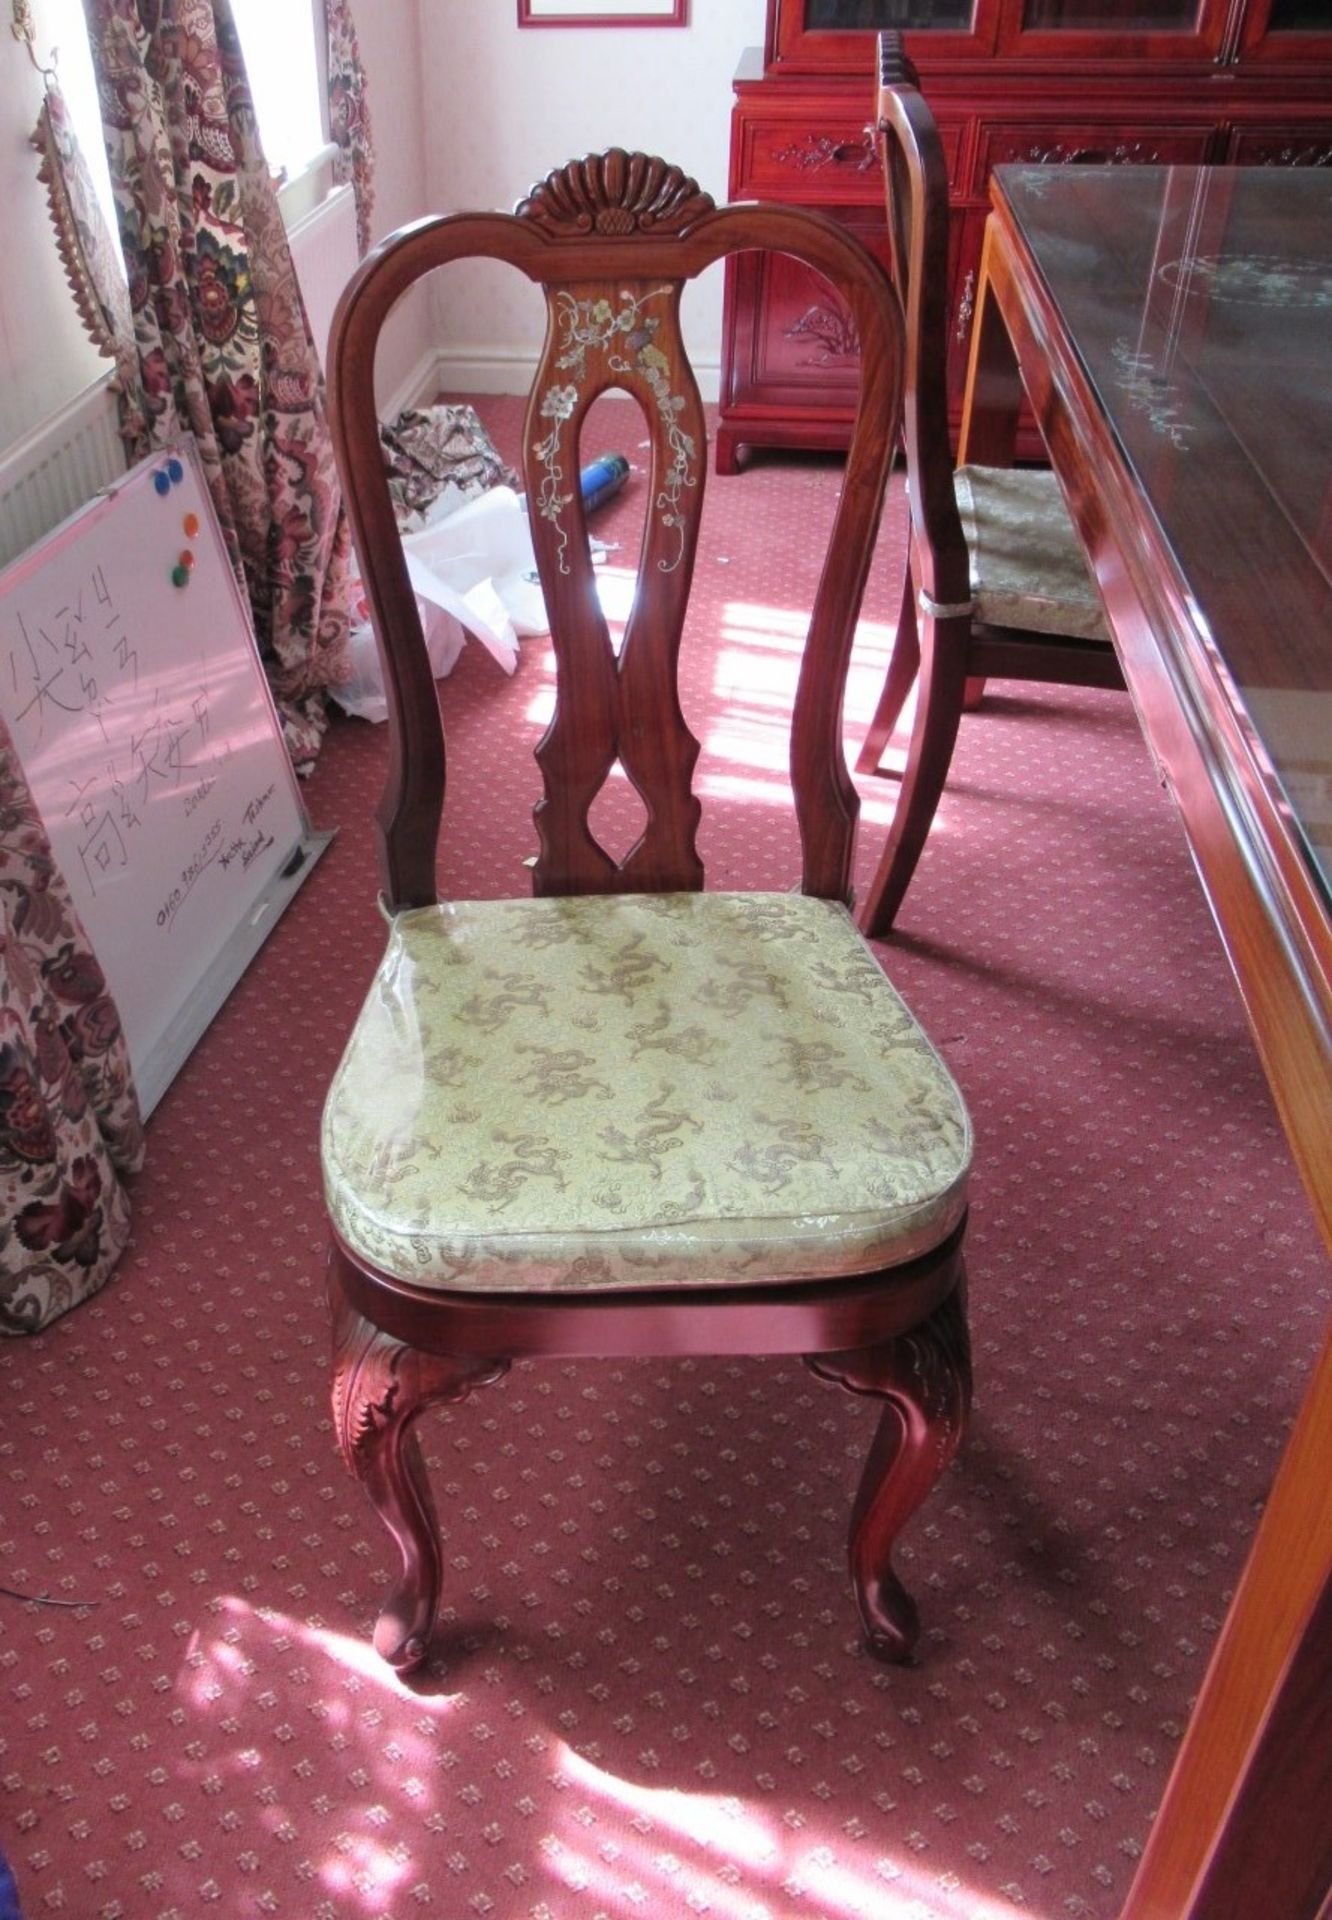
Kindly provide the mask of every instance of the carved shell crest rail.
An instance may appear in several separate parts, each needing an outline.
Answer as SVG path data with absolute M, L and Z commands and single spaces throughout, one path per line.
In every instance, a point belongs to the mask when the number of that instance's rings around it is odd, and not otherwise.
M 679 168 L 653 156 L 613 149 L 603 154 L 589 156 L 548 174 L 515 208 L 516 217 L 530 222 L 551 238 L 614 237 L 634 233 L 679 233 L 716 207 L 713 198 Z
M 556 530 L 560 573 L 568 574 L 568 534 L 563 517 L 576 476 L 566 468 L 561 429 L 577 410 L 588 380 L 588 354 L 593 354 L 611 375 L 636 374 L 650 390 L 670 459 L 654 504 L 661 526 L 679 538 L 675 556 L 657 561 L 662 572 L 674 571 L 684 554 L 684 521 L 681 510 L 685 490 L 696 485 L 700 448 L 681 423 L 686 400 L 673 390 L 671 362 L 655 340 L 662 318 L 649 309 L 671 301 L 673 289 L 667 286 L 648 290 L 621 290 L 616 298 L 580 299 L 567 290 L 556 291 L 560 351 L 554 367 L 568 378 L 543 390 L 538 413 L 549 429 L 532 449 L 543 472 L 536 490 L 536 512 Z M 679 234 L 716 206 L 712 198 L 678 167 L 652 156 L 615 149 L 572 162 L 546 176 L 516 208 L 516 215 L 553 239 Z

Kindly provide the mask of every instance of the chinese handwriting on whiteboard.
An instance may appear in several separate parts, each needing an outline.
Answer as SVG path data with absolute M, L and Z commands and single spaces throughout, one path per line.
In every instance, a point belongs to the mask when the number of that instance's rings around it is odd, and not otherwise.
M 212 747 L 209 692 L 193 669 L 140 688 L 139 652 L 99 564 L 50 611 L 19 610 L 5 639 L 7 658 L 2 666 L 9 683 L 16 741 L 23 756 L 37 758 L 71 728 L 85 731 L 77 772 L 67 776 L 60 799 L 65 819 L 76 828 L 78 856 L 91 891 L 130 864 L 134 839 L 155 799 L 181 793 L 188 814 L 206 797 L 215 779 L 216 753 Z

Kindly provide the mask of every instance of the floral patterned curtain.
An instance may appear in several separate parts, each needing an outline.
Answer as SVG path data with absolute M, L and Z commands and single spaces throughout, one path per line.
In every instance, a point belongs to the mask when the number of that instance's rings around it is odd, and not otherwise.
M 265 163 L 230 0 L 84 0 L 127 271 L 143 402 L 153 446 L 164 445 L 184 428 L 194 434 L 232 558 L 248 592 L 260 645 L 293 757 L 299 764 L 314 757 L 325 723 L 325 690 L 347 674 L 349 537 L 326 424 L 322 383 L 273 186 Z
M 129 1234 L 129 1202 L 121 1178 L 142 1164 L 144 1137 L 119 1018 L 58 870 L 8 732 L 0 720 L 0 1335 L 34 1332 L 99 1289 L 108 1277 Z
M 348 0 L 324 0 L 328 99 L 330 137 L 339 150 L 334 166 L 335 179 L 352 184 L 356 204 L 359 252 L 363 257 L 370 246 L 370 224 L 374 201 L 373 177 L 375 156 L 364 69 Z

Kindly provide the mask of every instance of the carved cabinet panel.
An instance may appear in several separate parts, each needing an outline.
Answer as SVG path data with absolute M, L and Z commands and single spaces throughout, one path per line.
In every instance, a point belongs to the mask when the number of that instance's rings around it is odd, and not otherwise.
M 732 261 L 728 271 L 721 418 L 716 441 L 717 471 L 736 472 L 740 447 L 768 446 L 836 450 L 846 447 L 854 411 L 858 376 L 858 346 L 852 317 L 830 286 L 817 274 L 786 255 L 747 255 Z M 826 210 L 854 231 L 885 264 L 891 266 L 888 234 L 877 207 L 833 207 Z M 960 255 L 962 227 L 951 235 L 954 264 Z M 974 271 L 969 299 L 974 303 Z
M 1145 165 L 1200 164 L 1210 159 L 1213 134 L 1211 127 L 1125 126 L 1122 117 L 1108 123 L 1085 118 L 1075 122 L 985 122 L 979 127 L 974 187 L 979 195 L 987 190 L 990 171 L 998 165 Z
M 769 0 L 766 46 L 746 54 L 735 78 L 729 197 L 770 199 L 817 207 L 848 223 L 887 258 L 881 179 L 871 135 L 875 26 L 901 25 L 940 129 L 949 167 L 951 208 L 949 373 L 956 422 L 964 383 L 991 169 L 999 164 L 1036 164 L 1332 166 L 1332 15 L 1302 0 L 1098 0 Z M 744 449 L 760 447 L 845 447 L 855 375 L 854 342 L 812 277 L 792 264 L 728 266 L 722 353 L 718 469 L 733 472 Z M 1040 456 L 1040 438 L 1029 421 L 1020 436 L 1019 453 Z
M 1304 127 L 1288 123 L 1283 126 L 1246 126 L 1232 130 L 1226 155 L 1228 163 L 1272 167 L 1311 167 L 1332 168 L 1332 118 L 1322 123 Z

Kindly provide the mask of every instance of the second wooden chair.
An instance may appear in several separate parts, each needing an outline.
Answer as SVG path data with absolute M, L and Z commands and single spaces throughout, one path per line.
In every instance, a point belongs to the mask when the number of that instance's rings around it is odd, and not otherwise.
M 952 465 L 945 374 L 948 282 L 948 174 L 938 129 L 896 32 L 879 35 L 877 111 L 894 267 L 907 318 L 907 360 L 903 431 L 911 515 L 910 554 L 895 649 L 856 770 L 874 773 L 914 683 L 919 680 L 916 711 L 897 810 L 862 911 L 861 926 L 872 937 L 889 931 L 919 860 L 945 785 L 969 682 L 992 677 L 1122 689 L 1123 681 L 1096 591 L 1052 472 Z

